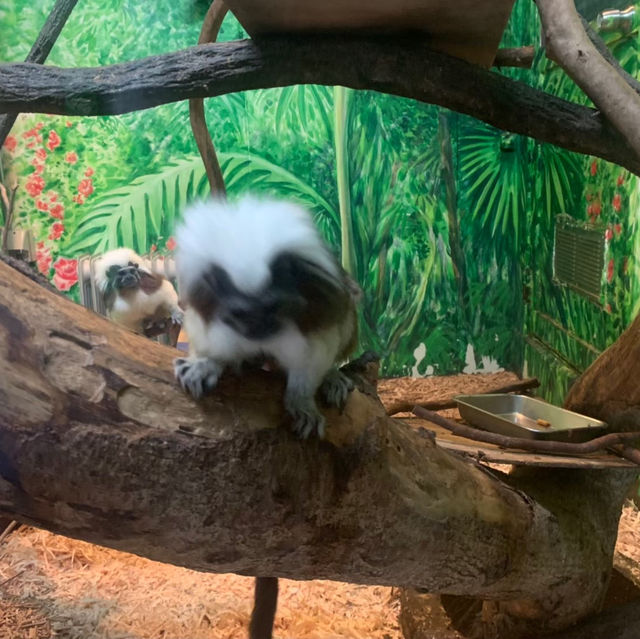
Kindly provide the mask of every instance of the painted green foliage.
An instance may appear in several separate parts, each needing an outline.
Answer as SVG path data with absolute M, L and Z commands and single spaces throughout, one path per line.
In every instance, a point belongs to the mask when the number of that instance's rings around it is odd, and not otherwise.
M 544 368 L 524 333 L 535 333 L 536 347 L 549 339 L 554 350 L 564 333 L 538 335 L 541 324 L 535 313 L 542 311 L 599 349 L 616 336 L 633 313 L 627 289 L 637 280 L 630 237 L 640 237 L 628 215 L 636 181 L 601 162 L 592 176 L 590 160 L 502 132 L 471 119 L 403 99 L 339 87 L 297 86 L 227 95 L 206 101 L 207 115 L 231 198 L 249 190 L 294 199 L 312 210 L 323 234 L 366 292 L 361 312 L 361 346 L 382 353 L 385 374 L 436 374 L 504 368 L 520 371 L 526 352 L 529 368 Z M 208 195 L 205 174 L 190 133 L 187 104 L 182 103 L 112 118 L 64 118 L 22 115 L 2 151 L 3 181 L 18 175 L 17 224 L 33 229 L 39 241 L 37 267 L 64 290 L 74 291 L 73 265 L 78 256 L 127 245 L 142 253 L 173 250 L 172 231 L 187 202 Z M 160 1 L 153 16 L 132 0 L 79 3 L 48 61 L 65 66 L 107 64 L 185 47 L 196 41 L 203 15 L 200 3 Z M 550 261 L 555 213 L 567 212 L 584 220 L 587 194 L 600 201 L 603 232 L 612 231 L 607 244 L 615 275 L 605 285 L 610 314 L 551 283 Z M 6 61 L 23 59 L 52 1 L 5 0 L 0 8 L 0 28 L 7 37 Z M 539 54 L 536 69 L 504 72 L 571 99 L 579 95 L 574 86 Z M 538 40 L 537 18 L 533 2 L 518 0 L 504 38 L 505 47 Z M 634 39 L 628 36 L 614 45 L 627 56 L 626 65 L 636 64 Z M 223 40 L 243 37 L 242 28 L 229 16 L 220 32 Z M 523 302 L 523 286 L 532 287 L 535 310 Z M 555 379 L 545 381 L 551 396 Z M 140 39 L 141 30 L 154 37 Z

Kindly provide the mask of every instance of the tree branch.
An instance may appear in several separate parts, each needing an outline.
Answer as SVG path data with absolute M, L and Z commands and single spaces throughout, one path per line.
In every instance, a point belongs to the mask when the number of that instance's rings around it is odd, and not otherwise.
M 531 68 L 533 63 L 535 52 L 534 46 L 525 46 L 514 48 L 501 48 L 497 50 L 496 55 L 493 62 L 493 66 L 498 67 L 510 67 Z
M 223 377 L 213 396 L 198 404 L 179 391 L 171 373 L 172 350 L 138 337 L 57 295 L 53 295 L 0 262 L 0 514 L 70 536 L 198 570 L 293 577 L 299 579 L 324 578 L 375 584 L 412 584 L 432 591 L 505 600 L 505 609 L 530 627 L 561 628 L 596 609 L 611 561 L 620 507 L 629 482 L 627 471 L 565 474 L 548 471 L 525 484 L 527 495 L 480 468 L 438 448 L 432 440 L 386 416 L 377 398 L 354 390 L 343 414 L 328 410 L 328 441 L 299 441 L 284 427 L 283 380 L 275 373 L 256 372 Z
M 548 57 L 558 63 L 566 72 L 582 89 L 629 143 L 630 147 L 634 149 L 637 157 L 640 157 L 640 97 L 622 76 L 618 72 L 598 51 L 586 33 L 573 0 L 536 0 L 543 27 Z
M 502 129 L 528 136 L 577 152 L 594 155 L 616 163 L 640 175 L 640 160 L 613 127 L 593 109 L 573 104 L 463 61 L 430 50 L 422 41 L 406 38 L 396 40 L 356 37 L 308 37 L 301 38 L 274 38 L 204 45 L 168 54 L 96 69 L 62 69 L 22 63 L 0 65 L 0 111 L 18 112 L 23 111 L 91 115 L 118 114 L 185 99 L 200 98 L 244 90 L 310 83 L 347 86 L 356 89 L 370 89 L 436 104 L 477 118 Z
M 208 129 L 204 107 L 204 100 L 200 98 L 194 98 L 189 101 L 190 122 L 196 143 L 204 164 L 212 195 L 225 196 L 226 191 L 223 177 L 211 135 Z M 210 43 L 215 42 L 224 19 L 229 9 L 223 0 L 213 0 L 205 17 L 199 38 L 198 44 Z
M 56 0 L 56 3 L 51 11 L 29 53 L 26 58 L 25 62 L 43 63 L 47 58 L 53 46 L 60 34 L 70 14 L 77 3 L 77 0 Z M 17 114 L 0 115 L 0 148 L 4 142 L 15 121 Z

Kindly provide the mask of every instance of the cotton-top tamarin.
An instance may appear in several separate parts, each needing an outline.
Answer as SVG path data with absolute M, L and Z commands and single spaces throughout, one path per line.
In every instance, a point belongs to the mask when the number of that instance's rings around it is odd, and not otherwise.
M 212 201 L 197 204 L 185 212 L 183 225 L 177 230 L 176 267 L 181 298 L 186 304 L 184 327 L 189 338 L 190 357 L 175 359 L 175 376 L 183 388 L 196 398 L 213 388 L 225 367 L 258 357 L 274 358 L 287 375 L 284 404 L 293 421 L 294 431 L 304 439 L 314 432 L 324 437 L 325 422 L 314 400 L 317 390 L 328 404 L 342 406 L 354 384 L 337 368 L 337 363 L 346 358 L 357 343 L 356 303 L 361 291 L 341 267 L 322 239 L 307 211 L 289 202 L 247 197 L 235 203 Z
M 178 296 L 172 284 L 163 276 L 153 273 L 149 264 L 129 248 L 119 248 L 105 253 L 95 264 L 95 282 L 103 297 L 108 317 L 117 323 L 137 333 L 144 333 L 145 328 L 152 324 L 168 320 L 174 323 L 181 323 L 183 314 L 178 304 Z

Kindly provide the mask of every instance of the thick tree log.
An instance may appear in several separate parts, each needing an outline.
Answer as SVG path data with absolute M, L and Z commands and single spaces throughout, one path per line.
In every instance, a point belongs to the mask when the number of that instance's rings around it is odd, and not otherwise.
M 41 112 L 74 115 L 99 115 L 118 114 L 185 99 L 201 98 L 244 90 L 312 83 L 375 90 L 442 106 L 477 118 L 502 129 L 535 138 L 576 152 L 593 155 L 616 163 L 640 175 L 640 161 L 624 139 L 597 111 L 568 102 L 460 60 L 430 50 L 422 41 L 408 38 L 394 41 L 359 37 L 306 36 L 302 38 L 275 38 L 204 45 L 177 52 L 96 69 L 62 69 L 24 63 L 0 65 L 0 112 Z
M 605 58 L 600 53 L 586 32 L 573 0 L 536 0 L 541 19 L 548 56 L 559 64 L 627 140 L 640 158 L 640 96 Z
M 534 46 L 525 46 L 513 48 L 499 48 L 493 62 L 493 66 L 500 67 L 510 67 L 531 68 L 534 60 L 535 52 Z
M 299 579 L 324 578 L 376 584 L 415 585 L 432 591 L 501 600 L 505 617 L 538 631 L 564 627 L 596 609 L 610 568 L 619 512 L 629 479 L 626 471 L 581 473 L 558 471 L 505 483 L 488 472 L 436 447 L 433 440 L 386 416 L 378 399 L 354 390 L 343 415 L 328 411 L 328 441 L 298 441 L 287 429 L 282 404 L 283 382 L 276 373 L 252 372 L 240 377 L 224 376 L 213 396 L 198 404 L 179 392 L 171 373 L 173 350 L 147 341 L 41 287 L 0 262 L 0 513 L 63 534 L 199 570 L 291 577 Z
M 600 355 L 596 360 L 575 383 L 570 390 L 565 403 L 568 408 L 605 420 L 617 430 L 624 430 L 628 431 L 640 429 L 640 385 L 638 381 L 637 365 L 640 360 L 640 316 L 638 316 L 614 344 Z

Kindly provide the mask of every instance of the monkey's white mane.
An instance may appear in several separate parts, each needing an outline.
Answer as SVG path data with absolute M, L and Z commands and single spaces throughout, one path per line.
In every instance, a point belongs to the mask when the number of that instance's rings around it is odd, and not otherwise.
M 338 269 L 335 261 L 324 244 L 314 224 L 310 213 L 295 204 L 250 196 L 233 203 L 210 201 L 195 204 L 185 211 L 184 222 L 176 232 L 177 247 L 176 260 L 180 289 L 186 292 L 210 265 L 216 264 L 225 269 L 239 290 L 249 293 L 257 291 L 267 282 L 270 275 L 269 265 L 274 257 L 284 251 L 292 252 L 312 261 L 338 278 Z
M 103 292 L 107 285 L 107 280 L 106 273 L 111 266 L 116 265 L 123 267 L 132 262 L 139 264 L 140 268 L 146 270 L 151 274 L 151 265 L 145 260 L 144 260 L 131 249 L 127 248 L 119 248 L 106 253 L 96 261 L 95 268 L 95 280 L 99 289 Z

